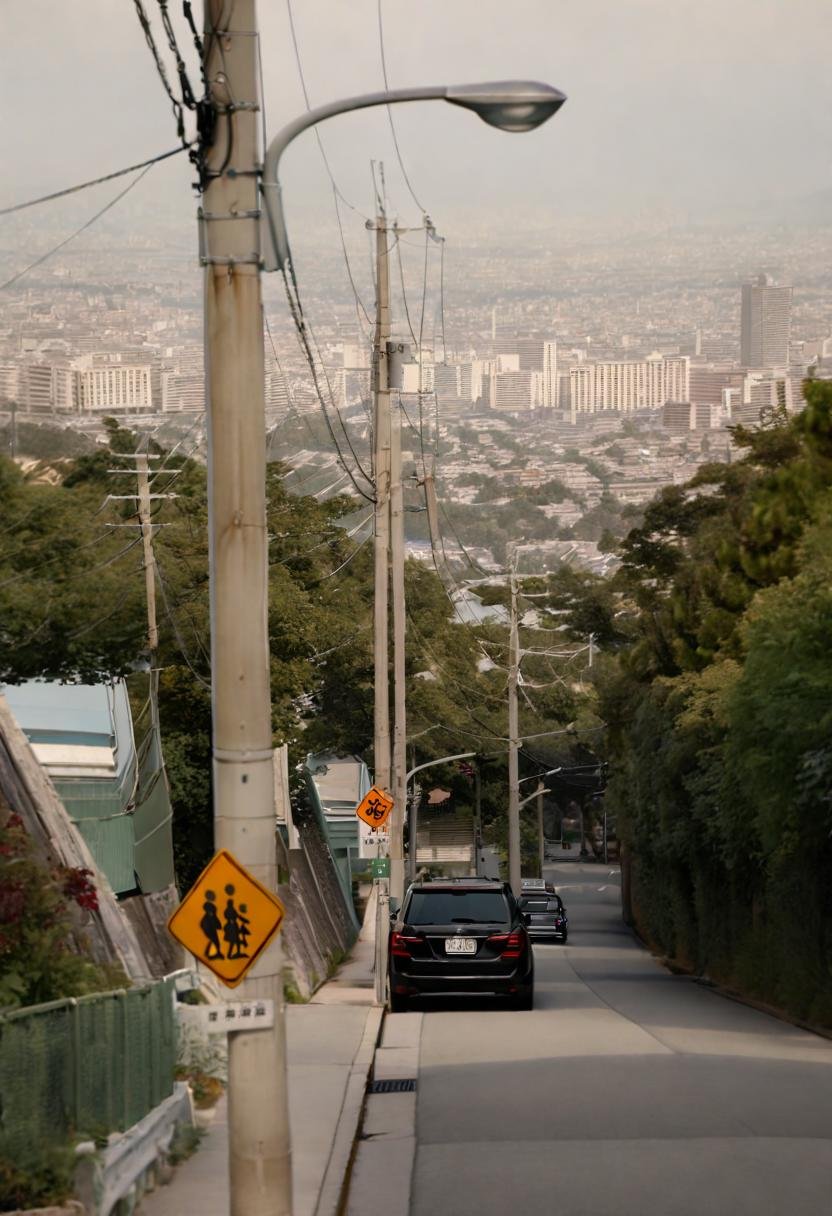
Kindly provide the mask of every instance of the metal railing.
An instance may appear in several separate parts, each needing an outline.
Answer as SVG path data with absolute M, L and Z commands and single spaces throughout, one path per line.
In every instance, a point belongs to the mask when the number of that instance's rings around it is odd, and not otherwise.
M 167 981 L 16 1009 L 0 1016 L 0 1153 L 6 1157 L 28 1153 L 34 1146 L 66 1143 L 70 1138 L 95 1138 L 132 1126 L 172 1093 L 176 1060 L 176 1032 L 173 982 Z

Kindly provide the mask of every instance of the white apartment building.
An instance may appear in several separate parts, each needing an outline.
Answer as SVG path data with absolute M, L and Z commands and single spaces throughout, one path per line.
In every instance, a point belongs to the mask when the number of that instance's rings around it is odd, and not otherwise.
M 80 360 L 73 365 L 72 371 L 77 412 L 83 414 L 102 413 L 127 414 L 152 412 L 154 406 L 151 381 L 152 369 L 149 364 L 127 365 L 116 362 L 83 366 Z
M 668 401 L 687 401 L 690 394 L 690 360 L 688 356 L 670 355 L 653 355 L 643 360 L 588 363 L 569 369 L 570 402 L 573 423 L 578 413 L 609 411 L 627 413 L 642 409 L 658 409 Z
M 543 366 L 542 370 L 543 380 L 543 408 L 557 408 L 559 397 L 558 388 L 557 341 L 543 342 Z
M 178 371 L 166 371 L 161 373 L 161 408 L 163 412 L 200 411 L 205 408 L 205 379 L 204 372 Z
M 517 371 L 498 372 L 489 377 L 489 405 L 492 409 L 509 411 L 518 410 L 532 410 L 540 407 L 543 403 L 544 377 L 542 372 Z
M 402 364 L 402 374 L 401 393 L 431 393 L 434 389 L 434 363 L 425 361 L 421 363 L 416 361 Z

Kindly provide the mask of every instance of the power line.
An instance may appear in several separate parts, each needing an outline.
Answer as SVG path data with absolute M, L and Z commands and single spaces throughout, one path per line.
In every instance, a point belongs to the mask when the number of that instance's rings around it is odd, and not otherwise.
M 46 195 L 7 207 L 0 210 L 0 217 L 21 211 L 32 207 L 77 193 L 147 167 L 181 154 L 186 148 L 181 146 L 138 163 L 113 172 Z
M 0 290 L 4 290 L 15 283 L 29 272 L 42 264 L 80 235 L 91 227 L 99 219 L 112 208 L 142 180 L 157 161 L 151 161 L 133 180 L 110 201 L 70 235 L 5 281 L 0 284 Z
M 422 214 L 426 214 L 426 210 L 416 195 L 405 166 L 399 144 L 391 107 L 388 103 L 386 108 L 397 160 L 405 182 L 412 198 Z M 382 71 L 386 91 L 390 91 L 386 62 L 383 21 L 382 0 L 378 0 L 377 7 L 377 12 L 379 43 Z
M 351 554 L 337 567 L 326 575 L 306 585 L 305 590 L 310 590 L 322 584 L 337 575 L 352 562 L 370 538 L 373 533 L 369 533 L 355 548 Z
M 375 500 L 362 489 L 346 461 L 333 427 L 321 388 L 317 370 L 308 335 L 309 331 L 299 296 L 296 277 L 290 262 L 291 280 L 284 266 L 282 275 L 292 318 L 305 356 L 311 372 L 316 393 L 330 437 L 338 455 L 339 462 L 351 481 L 357 492 L 368 501 Z M 333 398 L 333 403 L 343 431 L 358 468 L 371 487 L 373 481 L 361 467 Z M 327 384 L 332 398 L 332 391 L 327 376 Z M 326 377 L 326 370 L 322 360 L 322 369 Z
M 372 328 L 372 322 L 357 287 L 348 252 L 340 209 L 340 202 L 344 203 L 349 209 L 366 220 L 367 218 L 344 196 L 337 183 L 326 152 L 321 134 L 316 125 L 314 132 L 324 166 L 330 181 L 341 246 L 349 282 L 354 297 L 359 330 L 363 332 L 362 313 L 368 327 Z M 291 0 L 286 0 L 287 12 L 292 42 L 302 91 L 307 111 L 311 110 L 311 103 L 300 53 Z
M 302 91 L 307 111 L 311 110 L 311 103 L 303 69 L 295 25 L 291 0 L 286 0 L 286 5 L 291 37 Z M 334 192 L 339 199 L 352 210 L 367 220 L 368 218 L 344 196 L 337 184 L 328 159 L 320 132 L 316 129 L 314 131 L 324 164 Z

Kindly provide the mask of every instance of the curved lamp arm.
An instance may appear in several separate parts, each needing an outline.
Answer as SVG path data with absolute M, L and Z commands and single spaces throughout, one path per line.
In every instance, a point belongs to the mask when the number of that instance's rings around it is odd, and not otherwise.
M 264 160 L 261 188 L 263 197 L 263 219 L 261 233 L 264 270 L 282 270 L 291 259 L 278 177 L 280 159 L 287 146 L 300 134 L 323 120 L 360 109 L 408 101 L 441 100 L 474 111 L 485 123 L 506 131 L 521 132 L 534 129 L 554 114 L 567 99 L 562 92 L 546 84 L 523 81 L 503 81 L 491 83 L 457 86 L 431 86 L 365 94 L 330 103 L 308 111 L 282 128 L 270 142 Z

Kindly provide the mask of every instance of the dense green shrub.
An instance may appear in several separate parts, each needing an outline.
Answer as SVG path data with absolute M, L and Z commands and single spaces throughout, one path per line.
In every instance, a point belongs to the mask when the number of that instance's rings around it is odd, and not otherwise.
M 741 463 L 703 470 L 690 487 L 667 491 L 624 543 L 625 569 L 619 581 L 638 606 L 632 641 L 602 681 L 601 700 L 609 726 L 614 769 L 607 802 L 629 851 L 632 917 L 647 940 L 679 963 L 806 1019 L 832 1026 L 832 745 L 832 384 L 809 382 L 804 414 L 738 436 L 749 450 Z

